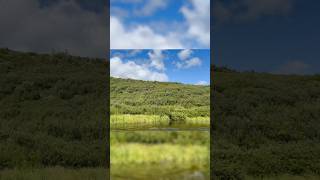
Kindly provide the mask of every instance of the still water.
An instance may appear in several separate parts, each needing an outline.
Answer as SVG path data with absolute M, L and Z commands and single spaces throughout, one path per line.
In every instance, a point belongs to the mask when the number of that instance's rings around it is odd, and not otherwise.
M 155 180 L 159 179 L 175 180 L 179 179 L 184 180 L 191 180 L 195 179 L 200 180 L 209 180 L 210 174 L 209 163 L 210 141 L 209 131 L 185 131 L 169 130 L 161 131 L 112 131 L 110 134 L 110 140 L 111 144 L 110 149 L 111 173 L 111 180 L 134 179 L 144 180 L 151 179 Z

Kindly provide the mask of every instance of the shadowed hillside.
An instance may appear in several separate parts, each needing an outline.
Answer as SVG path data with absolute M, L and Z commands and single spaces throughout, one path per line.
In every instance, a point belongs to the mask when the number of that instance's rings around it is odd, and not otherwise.
M 106 125 L 107 121 L 106 117 L 108 92 L 107 93 L 108 79 L 106 73 L 107 63 L 100 59 L 92 59 L 70 56 L 66 53 L 48 54 L 23 53 L 13 51 L 6 49 L 0 49 L 0 146 L 0 169 L 23 167 L 48 167 L 52 166 L 75 167 L 101 167 L 106 165 Z
M 320 76 L 273 75 L 261 73 L 237 72 L 224 69 L 213 72 L 214 89 L 212 101 L 213 107 L 213 114 L 212 135 L 213 141 L 211 154 L 212 156 L 213 172 L 216 178 L 225 179 L 243 179 L 247 176 L 275 176 L 285 174 L 294 175 L 315 174 L 320 175 L 320 144 Z

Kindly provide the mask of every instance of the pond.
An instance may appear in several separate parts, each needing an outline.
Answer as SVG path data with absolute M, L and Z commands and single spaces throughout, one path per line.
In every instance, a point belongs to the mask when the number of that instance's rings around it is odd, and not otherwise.
M 208 131 L 210 127 L 210 117 L 187 117 L 179 121 L 174 121 L 167 116 L 153 115 L 142 115 L 122 114 L 118 114 L 116 115 L 111 115 L 110 122 L 110 126 L 111 130 L 171 130 L 169 131 L 176 130 L 193 130 Z
M 144 180 L 151 179 L 155 180 L 160 179 L 176 180 L 179 179 L 183 180 L 202 179 L 206 180 L 209 179 L 210 171 L 210 136 L 208 131 L 176 131 L 175 129 L 171 131 L 166 130 L 162 131 L 157 130 L 151 131 L 111 131 L 110 138 L 111 145 L 110 147 L 111 179 L 137 179 Z

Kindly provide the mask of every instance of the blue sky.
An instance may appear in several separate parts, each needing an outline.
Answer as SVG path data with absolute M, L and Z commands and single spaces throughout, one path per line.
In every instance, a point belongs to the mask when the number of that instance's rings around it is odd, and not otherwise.
M 132 1 L 136 3 L 128 3 L 128 1 L 118 0 L 111 0 L 111 15 L 114 16 L 123 17 L 124 23 L 148 23 L 158 21 L 181 21 L 185 20 L 183 15 L 179 10 L 181 7 L 185 5 L 185 0 L 181 0 L 169 1 L 164 0 L 157 5 L 153 5 L 153 7 L 158 7 L 156 8 L 146 8 L 147 1 L 140 0 L 136 1 Z M 132 15 L 133 13 L 134 17 L 129 17 L 129 15 Z M 149 0 L 149 3 L 153 1 Z
M 162 49 L 205 48 L 210 48 L 210 0 L 137 0 L 111 0 L 110 15 L 110 26 L 111 48 L 114 49 Z
M 320 23 L 319 19 L 320 15 L 320 1 L 316 0 L 303 1 L 293 0 L 280 0 L 238 1 L 238 4 L 227 4 L 232 1 L 225 1 L 217 0 L 214 6 L 213 31 L 212 43 L 215 51 L 214 63 L 220 66 L 226 66 L 238 70 L 254 70 L 260 72 L 266 72 L 284 74 L 309 74 L 320 73 Z
M 210 83 L 210 50 L 198 49 L 193 50 L 187 49 L 182 50 L 112 50 L 110 57 L 110 70 L 111 76 L 115 77 L 136 79 L 153 81 L 174 82 L 178 82 L 186 84 L 198 84 L 205 85 Z

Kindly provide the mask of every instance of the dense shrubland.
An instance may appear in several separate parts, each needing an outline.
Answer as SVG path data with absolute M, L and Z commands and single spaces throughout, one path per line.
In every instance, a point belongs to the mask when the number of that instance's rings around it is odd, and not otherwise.
M 227 179 L 230 178 L 239 179 L 248 176 L 273 176 L 285 174 L 297 175 L 312 174 L 320 174 L 320 130 L 320 76 L 274 75 L 262 73 L 242 72 L 229 71 L 216 69 L 214 73 L 213 110 L 212 133 L 213 141 L 212 152 L 213 173 L 218 177 Z
M 186 116 L 192 117 L 201 116 L 210 116 L 209 106 L 210 106 L 210 86 L 198 86 L 175 83 L 153 82 L 126 79 L 112 78 L 110 80 L 111 102 L 111 114 L 169 114 L 175 112 L 177 115 L 182 113 Z
M 126 128 L 138 128 L 145 129 L 148 125 L 149 127 L 170 126 L 179 126 L 181 129 L 181 124 L 185 127 L 193 128 L 197 125 L 200 126 L 209 127 L 210 121 L 210 86 L 202 86 L 188 85 L 179 83 L 159 82 L 142 81 L 126 79 L 112 78 L 112 76 L 110 81 L 111 99 L 110 98 L 111 105 L 111 128 L 122 128 L 126 125 Z M 130 116 L 135 116 L 138 115 L 144 115 L 145 119 L 136 120 L 137 124 L 133 127 L 132 123 L 120 124 L 131 120 Z M 159 123 L 156 124 L 152 122 L 155 115 L 159 116 Z M 128 115 L 126 120 L 118 119 L 119 115 Z M 160 123 L 164 119 L 168 119 L 169 123 Z M 198 121 L 197 119 L 202 119 Z
M 24 53 L 12 51 L 7 49 L 0 49 L 0 166 L 0 170 L 5 168 L 58 166 L 71 167 L 90 167 L 105 166 L 106 162 L 106 126 L 107 120 L 106 115 L 108 94 L 107 90 L 108 84 L 108 78 L 106 74 L 107 64 L 104 60 L 84 58 L 71 56 L 65 53 L 47 54 Z
M 0 49 L 0 169 L 31 166 L 38 167 L 48 166 L 81 167 L 106 165 L 106 141 L 105 137 L 108 103 L 108 78 L 106 74 L 107 65 L 103 60 L 74 57 L 63 53 L 55 54 L 45 54 L 23 53 Z M 213 106 L 212 131 L 211 138 L 212 142 L 212 172 L 217 179 L 242 179 L 248 176 L 276 176 L 286 174 L 293 175 L 320 174 L 320 76 L 273 75 L 261 73 L 245 72 L 241 73 L 230 70 L 215 68 L 212 102 Z M 173 109 L 191 118 L 209 116 L 209 101 L 208 88 L 170 83 L 161 83 L 112 79 L 111 96 L 111 113 L 151 115 L 155 113 L 159 115 L 169 113 Z M 161 143 L 194 142 L 205 143 L 206 138 L 200 135 L 189 135 L 185 137 L 175 134 L 144 136 L 131 133 L 122 135 L 112 136 L 111 141 L 139 143 Z M 146 92 L 154 92 L 155 98 L 144 98 L 151 93 Z

